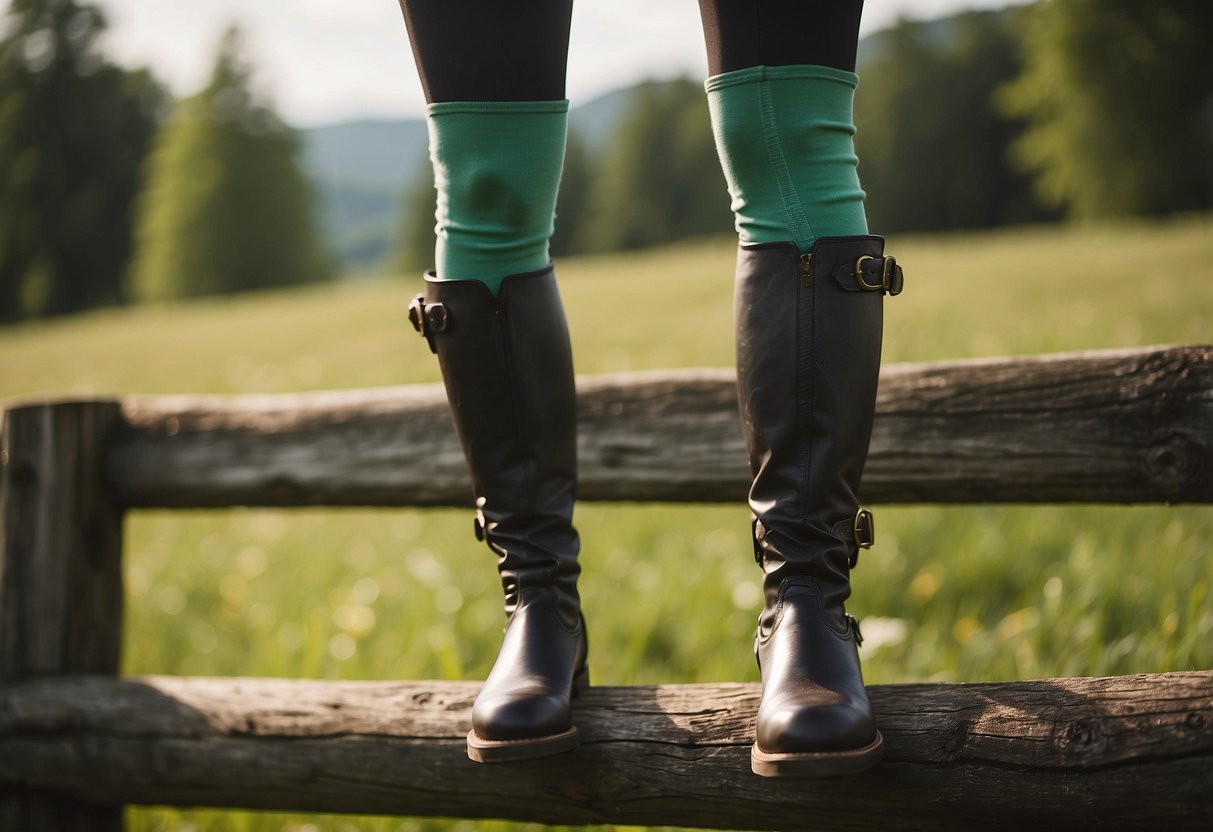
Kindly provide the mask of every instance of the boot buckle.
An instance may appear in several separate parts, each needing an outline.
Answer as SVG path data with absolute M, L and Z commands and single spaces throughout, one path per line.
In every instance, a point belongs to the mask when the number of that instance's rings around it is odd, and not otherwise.
M 408 308 L 408 317 L 414 329 L 426 339 L 432 352 L 436 354 L 436 347 L 432 338 L 433 333 L 446 331 L 449 321 L 449 316 L 446 307 L 440 303 L 425 304 L 424 294 L 419 293 L 412 300 Z
M 850 568 L 855 568 L 858 558 L 858 549 L 867 549 L 872 547 L 874 543 L 874 518 L 872 513 L 868 508 L 860 507 L 855 516 L 853 524 L 854 539 L 857 549 L 851 556 L 849 564 Z
M 856 260 L 854 268 L 854 275 L 858 288 L 864 291 L 881 291 L 893 296 L 901 293 L 904 283 L 903 271 L 893 256 L 885 256 L 878 258 L 866 255 L 862 255 Z M 865 269 L 864 264 L 869 261 L 880 260 L 880 271 L 878 280 L 870 282 L 866 279 L 866 275 L 869 271 L 875 273 L 875 269 Z

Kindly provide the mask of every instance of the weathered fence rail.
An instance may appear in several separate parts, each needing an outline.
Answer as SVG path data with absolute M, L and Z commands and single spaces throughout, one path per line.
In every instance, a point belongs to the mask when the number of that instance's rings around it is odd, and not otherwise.
M 745 685 L 594 689 L 578 706 L 587 746 L 556 761 L 478 768 L 465 759 L 461 739 L 475 685 L 429 682 L 360 685 L 235 679 L 119 679 L 122 524 L 126 509 L 157 506 L 452 505 L 468 503 L 471 489 L 440 390 L 428 388 L 236 398 L 165 397 L 27 404 L 6 409 L 0 446 L 0 830 L 120 831 L 122 802 L 498 817 L 560 822 L 662 823 L 757 829 L 1003 828 L 1042 818 L 1076 829 L 1207 828 L 1213 816 L 1213 672 L 1094 680 L 1066 679 L 987 685 L 875 687 L 878 722 L 889 737 L 889 761 L 860 777 L 824 783 L 791 783 L 751 777 L 745 761 L 757 691 Z M 864 497 L 867 502 L 1213 502 L 1213 345 L 886 367 L 883 373 Z M 747 480 L 731 374 L 713 370 L 580 380 L 581 493 L 586 499 L 695 502 L 743 499 Z
M 864 775 L 825 781 L 792 781 L 754 777 L 747 761 L 760 688 L 752 684 L 593 687 L 575 706 L 584 746 L 569 755 L 505 767 L 480 766 L 467 761 L 465 739 L 476 683 L 390 682 L 347 683 L 258 679 L 60 677 L 31 680 L 0 691 L 0 736 L 10 752 L 0 758 L 0 779 L 64 792 L 81 800 L 499 818 L 555 823 L 673 824 L 712 828 L 846 830 L 947 830 L 1047 828 L 1077 830 L 1211 828 L 1213 812 L 1213 671 L 1090 679 L 1060 679 L 997 684 L 872 686 L 871 697 L 888 748 L 882 765 Z
M 862 497 L 869 502 L 1213 502 L 1213 345 L 888 366 L 882 371 L 873 438 Z M 126 398 L 122 403 L 125 426 L 108 450 L 106 472 L 117 496 L 129 506 L 466 505 L 471 500 L 466 470 L 440 385 L 379 390 L 280 396 Z M 677 502 L 732 502 L 744 498 L 749 476 L 736 403 L 735 378 L 731 371 L 691 370 L 579 379 L 579 494 L 583 499 Z

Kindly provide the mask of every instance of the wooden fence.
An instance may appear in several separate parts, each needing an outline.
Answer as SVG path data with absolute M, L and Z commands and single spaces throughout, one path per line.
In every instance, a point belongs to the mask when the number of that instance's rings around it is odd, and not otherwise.
M 440 388 L 428 386 L 372 391 L 235 398 L 165 397 L 25 404 L 5 410 L 0 469 L 0 830 L 119 830 L 123 803 L 505 818 L 555 823 L 671 824 L 736 829 L 923 829 L 1020 828 L 1027 822 L 1074 829 L 1209 828 L 1213 821 L 1213 671 L 968 685 L 873 685 L 871 695 L 888 750 L 885 762 L 863 776 L 820 782 L 769 780 L 749 775 L 747 757 L 758 694 L 755 684 L 594 688 L 576 707 L 585 745 L 569 755 L 503 767 L 478 766 L 467 761 L 462 743 L 476 684 L 433 682 L 331 682 L 119 676 L 122 514 L 143 506 L 466 505 L 470 488 Z M 885 367 L 863 497 L 870 502 L 1213 502 L 1213 345 Z M 730 372 L 682 371 L 578 380 L 583 499 L 700 502 L 743 500 L 747 474 Z

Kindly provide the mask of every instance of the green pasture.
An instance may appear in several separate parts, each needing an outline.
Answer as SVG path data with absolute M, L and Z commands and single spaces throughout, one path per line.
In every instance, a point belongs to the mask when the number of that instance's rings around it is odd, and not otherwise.
M 480 679 L 492 665 L 502 621 L 492 556 L 472 538 L 468 513 L 448 510 L 135 511 L 127 522 L 124 673 L 260 675 L 354 679 Z M 864 622 L 864 673 L 869 682 L 978 681 L 1213 668 L 1213 511 L 1206 507 L 920 507 L 878 508 L 878 545 L 860 558 L 851 609 Z M 900 362 L 1213 340 L 1213 216 L 1167 222 L 897 238 L 888 247 L 906 267 L 907 291 L 887 303 L 886 361 Z M 272 392 L 436 381 L 436 362 L 407 324 L 404 311 L 420 280 L 413 276 L 110 311 L 0 329 L 0 397 L 148 392 Z M 600 684 L 757 680 L 749 638 L 761 599 L 744 507 L 582 505 L 576 517 L 584 539 L 583 599 L 591 632 L 591 675 Z M 567 260 L 559 265 L 580 373 L 731 364 L 731 241 L 714 238 L 648 252 Z M 471 829 L 472 823 L 131 809 L 133 830 L 374 830 Z

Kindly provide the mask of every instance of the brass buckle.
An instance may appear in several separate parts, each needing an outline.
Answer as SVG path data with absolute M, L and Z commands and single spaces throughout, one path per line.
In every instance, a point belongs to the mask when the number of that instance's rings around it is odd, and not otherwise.
M 854 274 L 857 284 L 862 291 L 881 291 L 885 288 L 883 282 L 876 284 L 870 284 L 865 281 L 863 274 L 863 264 L 876 258 L 866 255 L 862 255 L 855 261 Z
M 854 521 L 855 544 L 860 548 L 867 549 L 872 547 L 874 543 L 874 519 L 872 511 L 862 506 L 856 513 Z
M 879 283 L 868 283 L 864 278 L 863 263 L 878 259 L 867 255 L 862 255 L 856 260 L 854 268 L 854 277 L 859 288 L 864 291 L 880 291 L 887 292 L 891 295 L 899 294 L 902 289 L 902 280 L 898 279 L 897 271 L 898 267 L 895 258 L 891 256 L 881 257 L 881 277 Z

